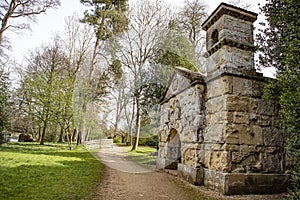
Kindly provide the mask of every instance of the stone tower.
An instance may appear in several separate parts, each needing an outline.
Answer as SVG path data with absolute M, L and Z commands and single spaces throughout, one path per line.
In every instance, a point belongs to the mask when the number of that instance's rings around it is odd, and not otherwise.
M 199 74 L 177 67 L 161 105 L 161 115 L 160 142 L 157 163 L 158 168 L 178 169 L 179 176 L 196 185 L 202 185 L 219 190 L 222 194 L 273 193 L 285 191 L 288 184 L 289 176 L 286 172 L 288 160 L 284 148 L 284 135 L 279 125 L 278 108 L 274 101 L 262 99 L 262 89 L 268 79 L 255 71 L 254 64 L 253 22 L 257 19 L 257 14 L 226 4 L 222 3 L 203 24 L 203 29 L 207 31 L 206 36 L 207 54 L 212 63 L 207 69 L 207 76 L 203 77 Z
M 209 66 L 207 73 L 212 73 L 218 70 L 226 70 L 230 69 L 236 71 L 251 72 L 255 72 L 254 63 L 254 50 L 253 27 L 253 23 L 257 18 L 257 14 L 244 10 L 222 3 L 202 25 L 204 30 L 206 31 L 206 45 L 207 51 L 210 57 L 213 61 L 214 65 Z
M 253 22 L 257 19 L 257 14 L 226 4 L 222 3 L 202 25 L 204 30 L 206 30 L 207 51 L 214 64 L 208 67 L 206 81 L 207 90 L 206 97 L 206 109 L 207 113 L 204 140 L 205 164 L 208 168 L 204 173 L 204 184 L 218 189 L 226 194 L 247 193 L 269 193 L 280 192 L 286 189 L 288 177 L 285 173 L 286 167 L 286 158 L 284 148 L 284 135 L 278 123 L 278 107 L 274 101 L 266 100 L 262 100 L 262 93 L 263 87 L 267 80 L 262 74 L 256 72 L 254 66 L 254 55 Z

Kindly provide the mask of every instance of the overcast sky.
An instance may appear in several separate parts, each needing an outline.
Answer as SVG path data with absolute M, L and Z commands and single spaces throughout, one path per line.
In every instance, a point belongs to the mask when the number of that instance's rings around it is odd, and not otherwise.
M 33 49 L 50 40 L 53 35 L 63 29 L 64 24 L 64 20 L 67 16 L 71 16 L 75 13 L 82 16 L 85 9 L 81 4 L 79 0 L 61 0 L 61 5 L 58 9 L 54 9 L 50 10 L 45 14 L 39 15 L 37 18 L 38 20 L 36 24 L 31 24 L 31 31 L 22 31 L 21 34 L 10 33 L 7 35 L 11 41 L 12 49 L 12 56 L 21 61 L 23 57 L 27 54 L 30 49 Z M 227 2 L 230 0 L 204 0 L 208 6 L 208 13 L 210 14 L 222 2 Z M 259 9 L 258 3 L 262 0 L 245 0 L 243 1 L 253 5 L 252 6 L 251 11 L 258 13 Z M 184 0 L 164 0 L 173 6 L 179 6 L 183 5 Z M 261 20 L 260 17 L 257 22 Z

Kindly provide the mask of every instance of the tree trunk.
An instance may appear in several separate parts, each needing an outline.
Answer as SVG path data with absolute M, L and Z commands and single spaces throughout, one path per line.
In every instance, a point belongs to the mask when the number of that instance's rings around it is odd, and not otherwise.
M 60 127 L 61 129 L 59 138 L 58 142 L 60 143 L 64 142 L 64 128 L 62 124 Z
M 44 145 L 44 139 L 46 131 L 47 126 L 47 122 L 44 122 L 43 129 L 42 128 L 42 133 L 40 143 L 40 145 Z
M 41 126 L 39 124 L 38 131 L 38 137 L 37 141 L 40 142 L 41 138 Z
M 73 132 L 72 138 L 72 142 L 75 142 L 76 140 L 77 129 L 75 128 Z
M 82 143 L 81 139 L 82 141 L 82 133 L 79 129 L 77 141 L 77 146 L 81 144 Z
M 133 102 L 132 113 L 131 118 L 128 118 L 126 113 L 126 116 L 127 120 L 129 123 L 128 139 L 127 140 L 130 144 L 131 146 L 133 143 L 132 138 L 133 140 L 132 133 L 133 125 L 133 121 L 135 113 L 135 100 Z M 126 109 L 125 110 L 126 112 Z
M 136 114 L 136 133 L 134 139 L 134 141 L 131 151 L 136 150 L 137 150 L 139 140 L 140 130 L 140 125 L 141 121 L 140 123 L 141 120 L 140 113 L 141 115 L 140 111 L 141 107 L 140 109 L 140 98 L 138 95 L 136 98 L 137 113 Z

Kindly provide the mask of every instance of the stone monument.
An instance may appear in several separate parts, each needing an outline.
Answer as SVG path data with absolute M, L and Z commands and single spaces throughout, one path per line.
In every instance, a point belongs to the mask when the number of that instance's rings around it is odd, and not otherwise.
M 180 177 L 196 185 L 201 185 L 218 190 L 225 195 L 235 194 L 250 194 L 279 193 L 285 191 L 289 182 L 289 176 L 286 172 L 288 168 L 288 160 L 284 147 L 284 133 L 279 124 L 278 107 L 274 101 L 262 99 L 262 90 L 268 79 L 255 71 L 254 62 L 254 54 L 253 23 L 257 18 L 257 14 L 222 2 L 202 25 L 206 33 L 206 46 L 209 57 L 214 64 L 208 67 L 206 76 L 181 68 L 176 68 L 161 104 L 161 118 L 159 151 L 157 161 L 157 167 L 161 169 L 177 169 Z

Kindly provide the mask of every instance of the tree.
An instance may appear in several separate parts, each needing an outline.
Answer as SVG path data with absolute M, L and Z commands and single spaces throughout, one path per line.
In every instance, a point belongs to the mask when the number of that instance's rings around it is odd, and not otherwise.
M 78 90 L 84 89 L 77 86 L 78 79 L 84 79 L 82 72 L 91 61 L 90 54 L 92 53 L 93 35 L 93 30 L 87 25 L 83 24 L 79 22 L 79 17 L 75 15 L 65 18 L 65 25 L 64 36 L 60 38 L 62 45 L 62 49 L 65 53 L 67 61 L 66 68 L 66 78 L 69 82 L 69 87 L 65 92 L 70 94 L 69 97 L 70 105 L 69 103 L 68 107 L 73 107 L 71 111 L 72 115 L 68 114 L 67 115 L 70 119 L 73 125 L 72 125 L 74 129 L 79 126 L 81 120 L 78 114 L 75 99 L 78 99 L 73 95 L 77 94 Z M 59 142 L 63 142 L 65 137 L 66 130 L 62 125 L 69 128 L 70 120 L 61 121 L 61 130 L 59 138 Z M 77 131 L 73 131 L 72 140 L 75 140 Z M 72 132 L 71 129 L 67 131 Z M 63 116 L 62 120 L 65 118 Z M 72 119 L 69 117 L 72 116 Z
M 195 50 L 195 52 L 199 53 L 203 50 L 204 44 L 205 35 L 201 26 L 204 21 L 207 17 L 207 11 L 206 13 L 207 8 L 206 4 L 203 1 L 199 0 L 185 0 L 184 5 L 180 11 L 179 11 L 177 19 L 178 25 L 179 27 L 186 36 L 189 39 L 193 46 Z
M 277 99 L 280 106 L 280 115 L 283 123 L 287 129 L 288 136 L 287 149 L 294 162 L 292 181 L 292 188 L 290 194 L 291 199 L 300 199 L 300 69 L 299 65 L 300 61 L 299 54 L 300 56 L 300 21 L 298 19 L 300 12 L 300 1 L 294 0 L 269 0 L 261 9 L 262 13 L 265 15 L 267 24 L 263 24 L 264 28 L 258 36 L 258 40 L 260 53 L 260 64 L 265 67 L 272 67 L 276 68 L 277 72 L 276 76 L 277 80 L 270 83 L 266 88 L 265 96 L 271 98 Z
M 53 44 L 41 48 L 32 53 L 25 72 L 24 78 L 21 83 L 22 91 L 22 100 L 24 105 L 23 107 L 26 113 L 34 115 L 39 120 L 41 124 L 40 126 L 42 130 L 40 140 L 40 144 L 43 146 L 47 128 L 50 122 L 53 121 L 57 118 L 59 119 L 58 113 L 61 112 L 60 110 L 66 111 L 67 107 L 57 107 L 62 105 L 61 101 L 69 102 L 69 92 L 68 94 L 69 88 L 64 84 L 69 83 L 64 75 L 66 63 L 66 56 L 60 49 L 59 41 L 55 40 Z
M 178 66 L 183 67 L 189 69 L 193 71 L 197 71 L 196 65 L 195 50 L 194 46 L 192 44 L 185 36 L 181 31 L 176 29 L 176 22 L 172 21 L 171 20 L 169 27 L 168 33 L 161 40 L 157 47 L 158 51 L 155 53 L 154 62 L 157 63 L 167 66 L 171 68 Z M 174 26 L 171 24 L 175 24 Z
M 0 69 L 0 144 L 6 141 L 4 137 L 5 135 L 4 131 L 8 128 L 9 124 L 9 114 L 10 112 L 8 108 L 9 108 L 9 100 L 10 94 L 9 90 L 10 84 L 9 79 L 9 75 L 1 66 Z
M 60 5 L 60 1 L 58 0 L 46 0 L 48 1 L 42 0 L 4 0 L 0 2 L 0 18 L 1 22 L 0 27 L 0 45 L 2 45 L 3 41 L 3 33 L 8 30 L 16 31 L 17 30 L 30 28 L 29 23 L 23 22 L 22 18 L 28 19 L 32 21 L 35 21 L 35 17 L 41 13 L 45 13 L 48 9 L 53 8 L 54 8 Z M 20 23 L 15 22 L 17 18 L 21 20 L 19 20 Z
M 90 11 L 86 10 L 84 18 L 83 17 L 82 22 L 86 23 L 94 27 L 96 37 L 96 41 L 94 46 L 94 50 L 92 58 L 91 66 L 89 74 L 89 78 L 91 79 L 94 73 L 97 61 L 96 59 L 101 43 L 101 41 L 105 41 L 110 38 L 115 34 L 122 33 L 126 29 L 128 24 L 128 20 L 125 14 L 127 7 L 127 0 L 121 0 L 117 1 L 109 0 L 80 0 L 81 3 L 87 6 L 91 7 Z
M 128 19 L 126 15 L 127 7 L 127 0 L 120 0 L 116 1 L 112 0 L 80 0 L 81 3 L 85 5 L 90 7 L 90 9 L 85 11 L 84 18 L 80 21 L 93 27 L 95 36 L 95 41 L 91 60 L 88 71 L 87 81 L 87 85 L 86 89 L 88 90 L 85 95 L 84 101 L 82 101 L 82 108 L 81 112 L 86 112 L 87 104 L 93 102 L 98 101 L 102 98 L 108 94 L 108 88 L 110 87 L 111 75 L 109 72 L 109 67 L 114 67 L 117 62 L 114 62 L 115 58 L 111 55 L 107 57 L 104 52 L 105 45 L 109 39 L 113 38 L 114 35 L 122 33 L 127 27 L 128 23 Z M 81 123 L 80 127 L 85 127 L 85 125 Z M 111 71 L 117 72 L 113 70 L 117 68 L 115 68 Z M 103 52 L 101 52 L 101 46 Z
M 132 84 L 132 96 L 135 102 L 134 105 L 136 109 L 135 114 L 136 114 L 134 143 L 132 149 L 133 150 L 137 149 L 140 131 L 142 110 L 141 103 L 142 93 L 148 77 L 149 75 L 149 70 L 151 67 L 150 62 L 157 50 L 157 45 L 161 39 L 166 34 L 168 22 L 170 21 L 170 11 L 167 5 L 160 0 L 157 0 L 153 2 L 144 0 L 135 3 L 130 11 L 129 16 L 130 21 L 127 32 L 123 38 L 121 44 L 124 44 L 122 49 L 120 59 L 127 71 L 131 73 L 129 77 Z

